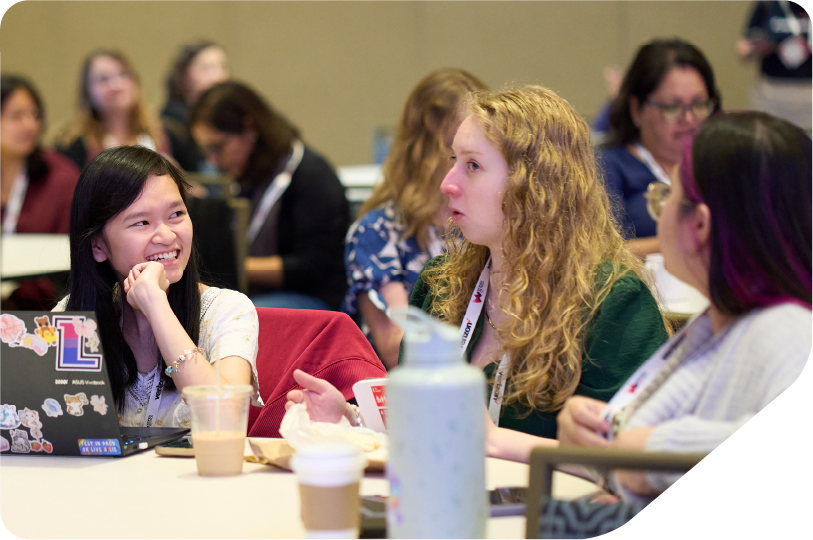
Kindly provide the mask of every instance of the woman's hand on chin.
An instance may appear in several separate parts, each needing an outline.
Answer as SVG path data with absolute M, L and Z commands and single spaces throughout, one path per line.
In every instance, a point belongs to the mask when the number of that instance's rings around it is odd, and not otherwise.
M 129 305 L 137 310 L 146 311 L 156 298 L 166 299 L 166 294 L 169 284 L 164 266 L 158 262 L 151 261 L 138 264 L 132 268 L 122 285 Z

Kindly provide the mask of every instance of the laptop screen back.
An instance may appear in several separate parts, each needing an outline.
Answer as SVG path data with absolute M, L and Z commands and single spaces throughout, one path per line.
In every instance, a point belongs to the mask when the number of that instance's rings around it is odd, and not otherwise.
M 0 420 L 2 454 L 53 455 L 122 455 L 119 426 L 95 318 L 92 312 L 55 313 L 51 312 L 7 312 L 0 315 L 0 398 L 1 405 Z

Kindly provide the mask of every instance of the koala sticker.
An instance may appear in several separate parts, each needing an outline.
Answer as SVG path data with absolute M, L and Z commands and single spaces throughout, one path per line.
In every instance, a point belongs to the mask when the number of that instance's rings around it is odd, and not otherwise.
M 67 413 L 74 416 L 82 416 L 84 413 L 83 406 L 90 404 L 84 392 L 79 393 L 75 395 L 64 394 L 64 397 L 67 409 Z
M 9 432 L 12 439 L 11 451 L 15 453 L 31 453 L 31 446 L 28 437 L 28 433 L 23 430 L 14 429 Z

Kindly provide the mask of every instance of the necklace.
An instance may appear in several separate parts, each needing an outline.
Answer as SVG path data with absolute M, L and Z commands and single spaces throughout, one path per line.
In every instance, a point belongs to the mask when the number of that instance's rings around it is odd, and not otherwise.
M 485 311 L 486 317 L 488 322 L 494 330 L 497 330 L 496 327 L 491 320 L 489 315 L 488 314 L 487 310 Z

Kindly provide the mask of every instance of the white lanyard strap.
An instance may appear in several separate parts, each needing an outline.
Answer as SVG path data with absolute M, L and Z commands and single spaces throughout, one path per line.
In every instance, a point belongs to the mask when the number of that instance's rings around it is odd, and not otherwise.
M 292 154 L 283 171 L 274 178 L 266 189 L 254 215 L 246 235 L 249 246 L 252 244 L 260 229 L 265 223 L 271 210 L 275 204 L 283 194 L 291 182 L 292 175 L 300 163 L 304 153 L 304 146 L 301 141 L 295 140 L 292 145 Z
M 683 360 L 683 346 L 687 333 L 685 329 L 662 354 L 655 354 L 635 371 L 632 375 L 616 393 L 608 403 L 602 413 L 602 418 L 610 424 L 611 428 L 607 435 L 607 439 L 611 440 L 620 430 L 636 409 L 661 385 Z
M 148 401 L 147 412 L 145 419 L 144 427 L 153 427 L 158 418 L 158 414 L 162 397 L 163 397 L 164 379 L 161 375 L 161 371 L 156 366 L 156 371 L 149 402 Z
M 460 333 L 461 338 L 460 345 L 461 350 L 465 353 L 472 337 L 474 327 L 481 314 L 486 296 L 488 291 L 491 268 L 491 260 L 490 256 L 478 279 L 477 284 L 471 296 L 465 315 L 461 324 Z
M 5 215 L 2 225 L 2 234 L 16 234 L 16 229 L 29 182 L 27 175 L 27 170 L 24 166 L 15 179 L 5 209 Z
M 461 350 L 465 353 L 472 338 L 474 328 L 481 315 L 488 291 L 492 264 L 490 256 L 479 277 L 475 288 L 471 296 L 460 330 L 461 339 L 460 344 Z M 499 418 L 505 390 L 509 360 L 509 354 L 505 352 L 495 373 L 494 383 L 488 406 L 489 416 L 495 425 L 499 425 Z
M 644 146 L 637 142 L 634 147 L 642 161 L 658 180 L 668 185 L 671 185 L 671 179 L 661 166 L 657 163 L 653 155 Z

